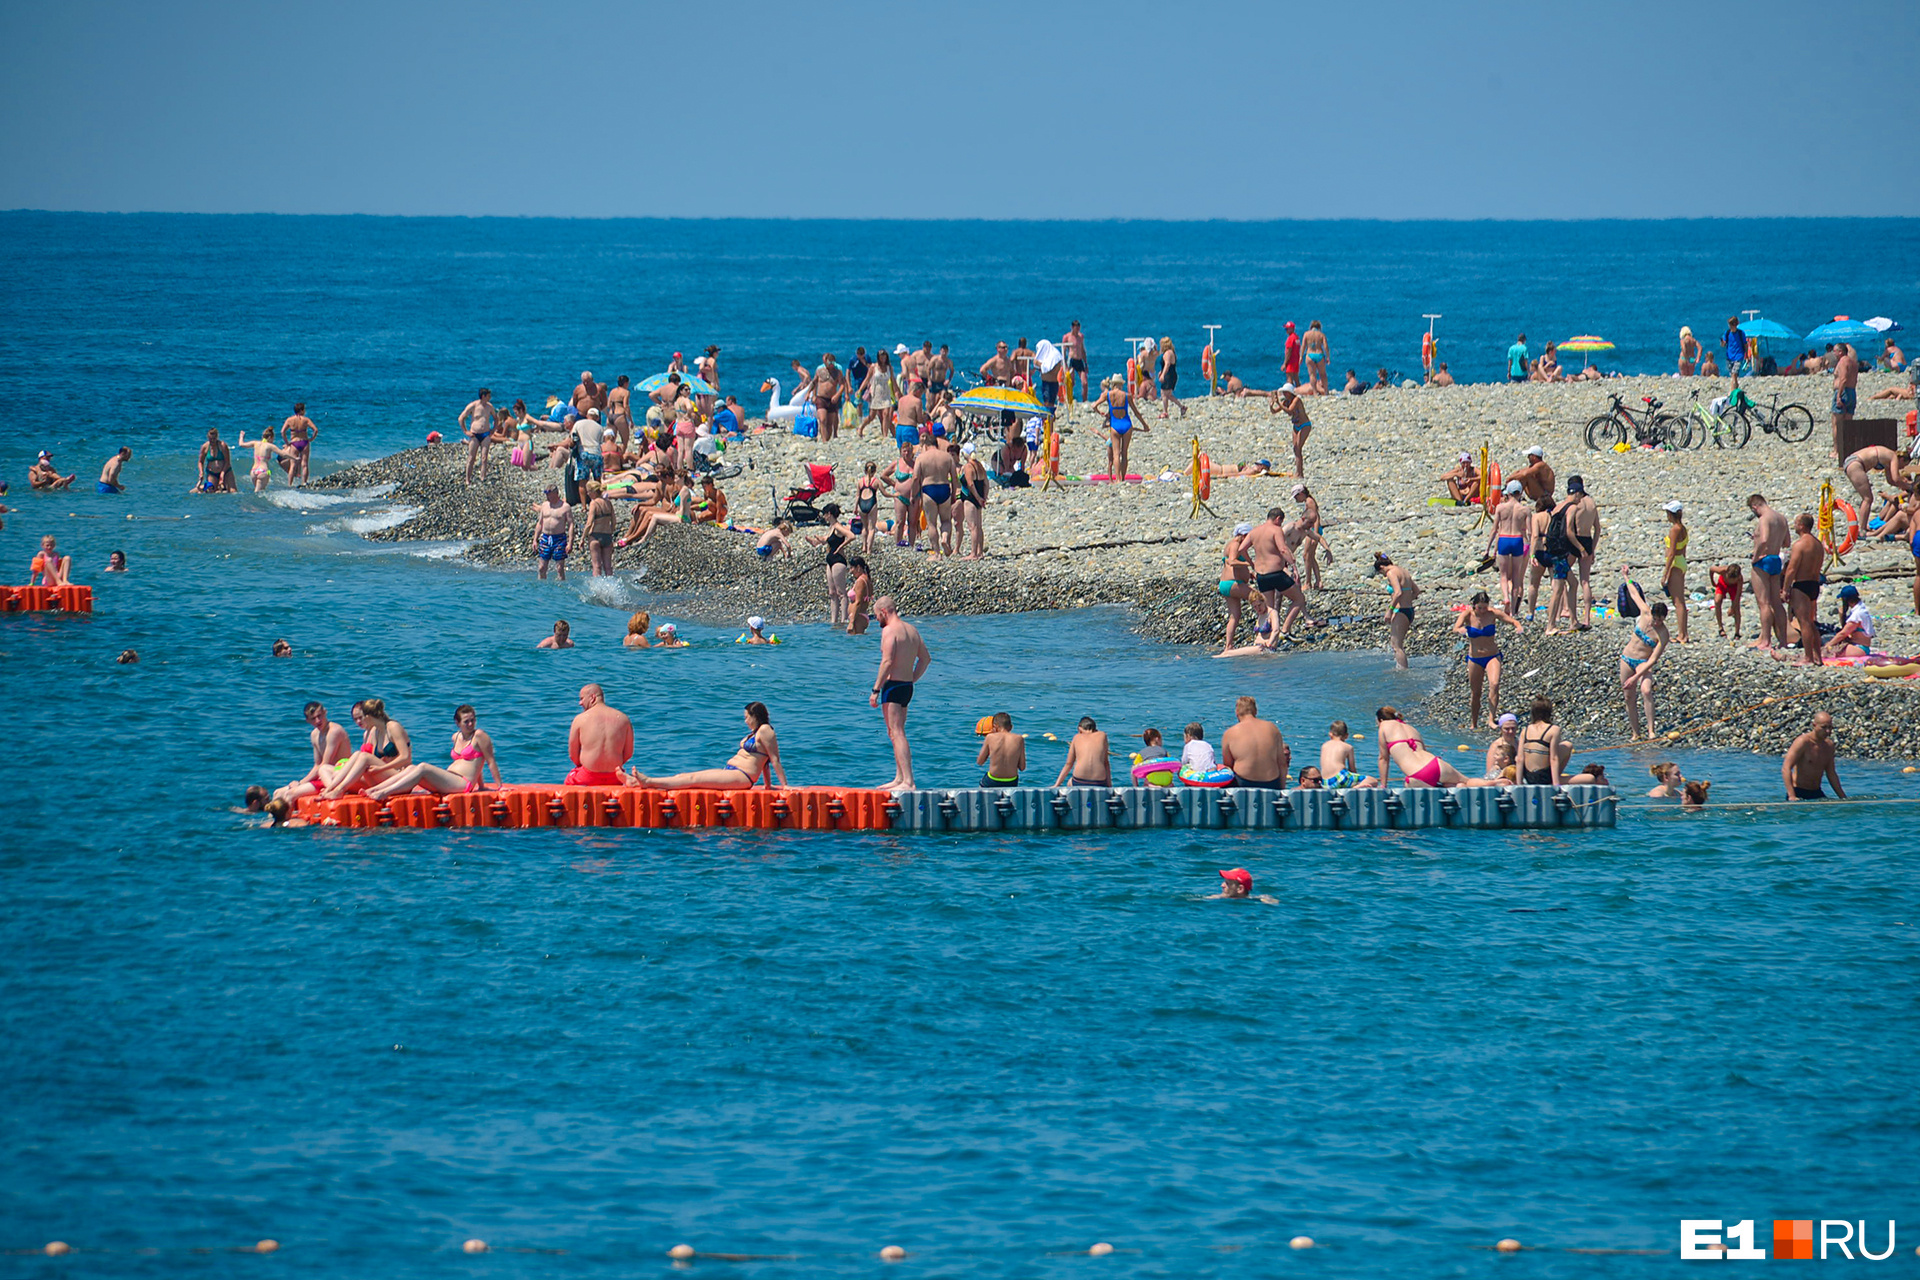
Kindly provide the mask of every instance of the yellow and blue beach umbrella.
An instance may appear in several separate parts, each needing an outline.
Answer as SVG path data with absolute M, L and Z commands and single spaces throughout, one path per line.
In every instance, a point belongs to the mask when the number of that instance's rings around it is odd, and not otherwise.
M 1050 417 L 1051 413 L 1039 399 L 1027 392 L 1008 387 L 982 386 L 963 393 L 952 402 L 955 410 L 998 413 L 1010 411 L 1018 414 Z
M 717 394 L 716 390 L 702 379 L 688 370 L 680 373 L 680 381 L 689 386 L 692 394 L 712 396 Z M 638 384 L 634 390 L 642 394 L 649 394 L 667 383 L 669 379 L 670 373 L 662 373 L 648 378 Z

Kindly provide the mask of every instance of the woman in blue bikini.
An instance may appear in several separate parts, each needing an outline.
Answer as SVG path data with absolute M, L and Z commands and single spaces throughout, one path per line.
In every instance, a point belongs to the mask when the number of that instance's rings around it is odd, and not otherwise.
M 636 771 L 622 775 L 626 786 L 659 789 L 694 788 L 729 790 L 750 789 L 764 780 L 770 788 L 775 777 L 783 789 L 788 785 L 780 759 L 777 736 L 770 723 L 770 713 L 762 702 L 747 703 L 743 713 L 749 733 L 741 739 L 734 754 L 725 767 L 684 773 L 667 777 L 651 778 Z
M 1131 413 L 1133 398 L 1125 388 L 1123 378 L 1112 376 L 1105 380 L 1106 391 L 1102 399 L 1102 407 L 1111 436 L 1109 444 L 1109 476 L 1114 482 L 1125 481 L 1131 432 L 1137 428 L 1144 433 L 1149 430 L 1142 419 L 1136 419 Z
M 1524 629 L 1521 622 L 1504 610 L 1491 607 L 1489 594 L 1481 590 L 1472 597 L 1468 608 L 1455 621 L 1453 634 L 1465 636 L 1470 691 L 1470 726 L 1479 728 L 1483 684 L 1486 688 L 1489 720 L 1497 719 L 1502 657 L 1495 635 L 1498 620 L 1505 620 L 1519 635 Z
M 1649 607 L 1638 585 L 1628 578 L 1624 588 L 1640 614 L 1621 657 L 1620 670 L 1631 740 L 1641 738 L 1640 711 L 1644 704 L 1647 739 L 1655 735 L 1653 684 L 1652 673 L 1667 651 L 1670 638 L 1665 620 L 1668 610 L 1665 602 L 1656 602 Z M 1628 566 L 1622 565 L 1623 576 L 1628 572 Z M 1640 698 L 1636 703 L 1636 688 Z

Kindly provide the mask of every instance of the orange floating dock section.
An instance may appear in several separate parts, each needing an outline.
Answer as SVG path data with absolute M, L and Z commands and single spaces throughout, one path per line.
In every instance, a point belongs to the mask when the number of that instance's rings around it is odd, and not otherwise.
M 89 586 L 71 585 L 55 587 L 35 586 L 0 586 L 0 612 L 9 613 L 32 612 L 50 612 L 93 613 L 93 589 Z
M 313 824 L 349 828 L 716 828 L 837 831 L 889 829 L 898 806 L 884 789 L 812 788 L 732 790 L 623 788 L 535 785 L 442 796 L 414 793 L 377 801 L 357 794 L 330 801 L 313 795 L 298 801 L 297 814 Z

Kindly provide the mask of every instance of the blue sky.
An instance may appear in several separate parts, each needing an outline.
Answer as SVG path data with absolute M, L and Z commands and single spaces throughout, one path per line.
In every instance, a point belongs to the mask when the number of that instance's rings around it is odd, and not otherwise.
M 1547 4 L 1251 3 L 842 4 L 549 2 L 115 3 L 0 5 L 0 42 L 12 55 L 0 88 L 0 208 L 477 215 L 1086 218 L 1530 218 L 1913 214 L 1920 210 L 1920 25 L 1908 3 Z

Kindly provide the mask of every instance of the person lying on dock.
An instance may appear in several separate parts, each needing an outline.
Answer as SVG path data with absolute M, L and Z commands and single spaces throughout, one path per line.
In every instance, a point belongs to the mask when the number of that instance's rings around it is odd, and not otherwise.
M 1009 713 L 999 712 L 992 716 L 992 730 L 987 734 L 975 761 L 985 767 L 980 785 L 984 788 L 1009 788 L 1018 786 L 1020 773 L 1026 768 L 1025 736 L 1012 732 L 1012 720 Z
M 1054 785 L 1110 787 L 1112 783 L 1110 763 L 1110 748 L 1107 735 L 1097 729 L 1096 721 L 1089 717 L 1082 717 L 1078 725 L 1078 731 L 1070 743 L 1068 754 Z
M 1222 881 L 1221 892 L 1213 895 L 1208 895 L 1208 900 L 1223 899 L 1244 899 L 1256 901 L 1269 905 L 1279 905 L 1278 900 L 1268 895 L 1253 895 L 1252 890 L 1252 877 L 1244 867 L 1219 871 Z
M 628 784 L 623 768 L 633 754 L 633 732 L 631 718 L 607 705 L 601 685 L 590 683 L 581 688 L 578 701 L 582 710 L 571 723 L 569 734 L 569 757 L 575 766 L 564 778 L 565 785 L 616 787 Z
M 625 786 L 658 789 L 698 788 L 731 790 L 750 789 L 762 782 L 771 787 L 773 778 L 777 778 L 782 789 L 788 785 L 780 759 L 777 736 L 770 722 L 770 715 L 764 703 L 756 701 L 745 705 L 743 713 L 749 732 L 740 742 L 726 766 L 651 779 L 635 770 L 622 773 Z

